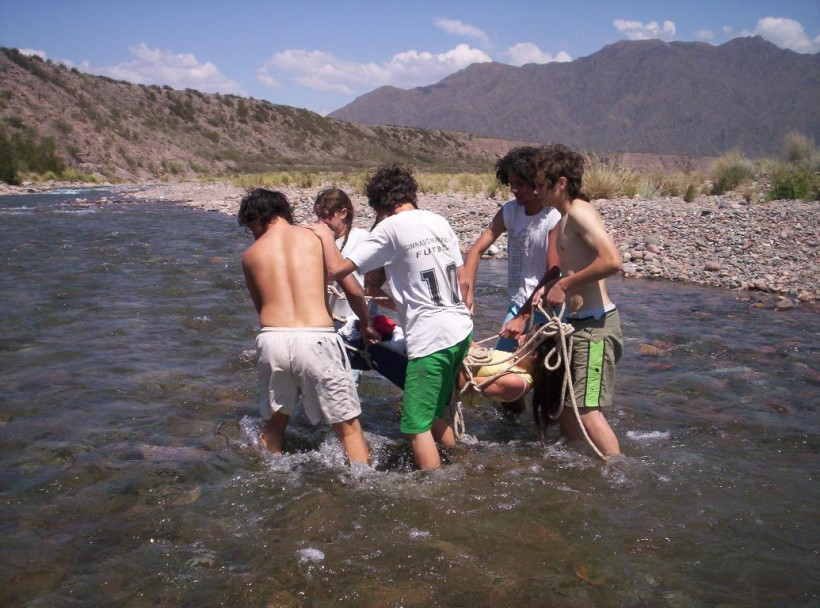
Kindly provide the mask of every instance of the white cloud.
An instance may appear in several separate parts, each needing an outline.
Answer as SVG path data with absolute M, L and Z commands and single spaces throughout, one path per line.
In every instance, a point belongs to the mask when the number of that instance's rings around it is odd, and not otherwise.
M 93 67 L 86 62 L 81 63 L 82 70 L 138 84 L 156 84 L 167 85 L 178 89 L 191 88 L 207 92 L 240 93 L 241 89 L 237 82 L 222 75 L 217 66 L 210 62 L 200 63 L 193 53 L 185 53 L 175 54 L 169 51 L 148 47 L 144 42 L 127 48 L 135 59 L 114 66 L 104 67 Z
M 710 41 L 715 39 L 716 35 L 713 30 L 705 29 L 699 29 L 694 32 L 694 35 L 697 40 L 706 41 Z
M 473 63 L 492 61 L 487 54 L 466 44 L 461 44 L 446 52 L 438 54 L 411 50 L 400 53 L 383 63 L 356 63 L 343 60 L 330 53 L 292 49 L 275 54 L 257 70 L 257 78 L 264 84 L 280 81 L 274 71 L 291 74 L 298 84 L 322 92 L 330 92 L 348 95 L 355 93 L 358 89 L 390 85 L 406 88 L 433 83 Z
M 433 21 L 434 25 L 440 29 L 448 33 L 460 36 L 465 36 L 473 38 L 479 41 L 483 46 L 489 46 L 489 38 L 485 32 L 481 29 L 462 22 L 458 20 L 439 18 Z
M 44 51 L 25 48 L 18 48 L 17 50 L 22 54 L 26 56 L 36 56 L 44 60 L 48 59 Z
M 625 37 L 630 40 L 642 40 L 653 39 L 670 40 L 674 38 L 676 31 L 676 25 L 671 21 L 665 20 L 661 27 L 655 20 L 645 24 L 638 21 L 632 21 L 621 19 L 614 19 L 613 24 L 618 31 Z
M 547 52 L 543 51 L 535 44 L 528 42 L 524 42 L 515 44 L 506 51 L 505 56 L 509 58 L 511 65 L 520 66 L 531 63 L 543 64 L 553 62 L 567 62 L 573 60 L 566 52 L 562 51 L 554 56 Z
M 270 74 L 265 66 L 263 66 L 257 69 L 257 79 L 264 85 L 268 87 L 274 89 L 278 89 L 283 87 L 282 83 L 278 80 L 272 76 Z
M 745 35 L 759 35 L 770 42 L 782 48 L 789 49 L 801 53 L 815 53 L 820 51 L 820 36 L 811 39 L 806 33 L 802 24 L 797 21 L 787 18 L 765 17 L 758 21 L 757 26 L 753 32 L 744 32 Z

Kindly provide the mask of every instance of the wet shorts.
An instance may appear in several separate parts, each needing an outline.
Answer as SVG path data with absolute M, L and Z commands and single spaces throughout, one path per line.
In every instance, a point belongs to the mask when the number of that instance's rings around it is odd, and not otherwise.
M 576 402 L 579 408 L 605 407 L 611 405 L 613 397 L 615 381 L 615 365 L 622 355 L 623 351 L 622 333 L 618 311 L 615 309 L 608 312 L 600 319 L 590 318 L 579 320 L 569 320 L 575 329 L 573 334 L 571 371 Z M 565 407 L 572 407 L 571 397 L 568 393 L 565 402 Z
M 461 364 L 470 347 L 472 333 L 462 341 L 451 347 L 408 361 L 400 427 L 401 432 L 407 434 L 419 434 L 428 431 L 431 427 L 434 419 L 443 417 L 452 394 Z
M 324 328 L 262 328 L 256 339 L 260 392 L 260 410 L 265 421 L 276 411 L 289 416 L 294 413 L 300 394 L 303 400 L 303 410 L 312 425 L 324 420 L 328 425 L 353 419 L 362 412 L 349 362 L 341 339 L 332 327 Z

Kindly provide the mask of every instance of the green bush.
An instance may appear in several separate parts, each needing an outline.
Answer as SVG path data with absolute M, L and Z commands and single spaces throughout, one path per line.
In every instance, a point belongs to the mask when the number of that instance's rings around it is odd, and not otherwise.
M 14 158 L 14 152 L 10 141 L 7 137 L 4 131 L 0 128 L 0 181 L 13 185 L 19 185 L 19 180 L 17 168 Z
M 59 176 L 65 168 L 64 161 L 56 154 L 56 146 L 52 138 L 46 138 L 40 139 L 34 131 L 28 131 L 24 133 L 16 133 L 9 137 L 0 128 L 0 181 L 12 184 L 18 183 L 20 174 L 27 173 L 40 174 L 50 172 Z
M 790 200 L 820 200 L 820 176 L 808 167 L 802 164 L 781 164 L 774 168 L 771 178 L 771 186 L 767 196 L 767 200 L 785 199 Z

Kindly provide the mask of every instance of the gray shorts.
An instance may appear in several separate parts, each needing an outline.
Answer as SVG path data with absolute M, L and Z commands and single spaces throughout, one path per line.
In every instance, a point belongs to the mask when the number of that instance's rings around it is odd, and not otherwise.
M 312 425 L 322 421 L 331 424 L 350 420 L 360 415 L 361 409 L 354 379 L 342 340 L 332 327 L 324 328 L 262 328 L 256 339 L 258 358 L 258 373 L 260 388 L 260 411 L 266 421 L 273 413 L 280 412 L 289 416 L 293 415 L 301 395 L 304 412 Z
M 591 408 L 608 406 L 612 404 L 615 382 L 615 365 L 622 355 L 623 347 L 621 325 L 617 309 L 613 309 L 599 319 L 589 318 L 578 320 L 569 319 L 575 330 L 573 334 L 571 374 L 576 402 L 579 408 Z M 572 407 L 570 394 L 565 398 L 565 407 Z

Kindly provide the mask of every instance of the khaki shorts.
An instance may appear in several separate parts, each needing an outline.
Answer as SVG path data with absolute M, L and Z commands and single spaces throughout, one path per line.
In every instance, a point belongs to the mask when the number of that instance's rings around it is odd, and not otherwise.
M 616 308 L 607 313 L 600 319 L 592 318 L 570 321 L 575 330 L 573 335 L 571 374 L 576 402 L 579 408 L 605 407 L 612 404 L 615 382 L 615 366 L 623 352 L 622 331 L 618 312 Z M 572 407 L 571 396 L 568 394 L 565 400 L 565 407 Z
M 265 421 L 277 411 L 290 417 L 294 412 L 301 395 L 304 412 L 312 425 L 324 420 L 328 425 L 349 420 L 360 415 L 361 409 L 351 368 L 341 339 L 332 327 L 324 328 L 263 328 L 256 338 L 260 392 L 260 410 Z

